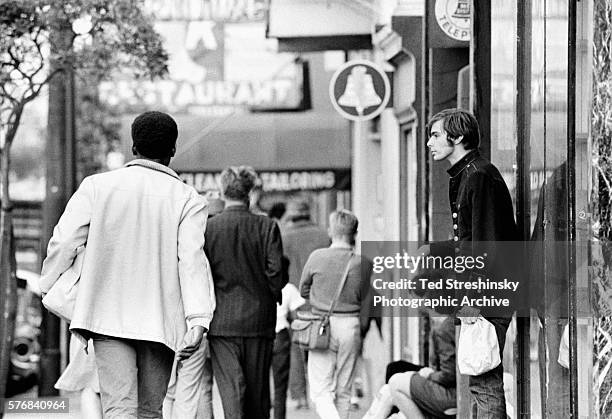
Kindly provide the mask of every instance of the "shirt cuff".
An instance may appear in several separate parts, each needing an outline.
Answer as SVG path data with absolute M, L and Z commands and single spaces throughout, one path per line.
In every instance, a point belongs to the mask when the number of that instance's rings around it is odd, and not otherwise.
M 209 330 L 209 327 L 212 317 L 208 316 L 200 315 L 192 315 L 194 316 L 189 316 L 186 320 L 187 324 L 187 328 L 190 329 L 196 326 L 200 326 L 204 327 L 206 332 Z

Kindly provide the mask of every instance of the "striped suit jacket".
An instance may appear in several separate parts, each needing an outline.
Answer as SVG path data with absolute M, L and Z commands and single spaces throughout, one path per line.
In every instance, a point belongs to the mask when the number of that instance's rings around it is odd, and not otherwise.
M 246 206 L 229 206 L 221 213 L 209 219 L 205 235 L 205 251 L 210 263 L 217 301 L 217 306 L 209 331 L 209 336 L 244 337 L 275 337 L 276 303 L 281 301 L 282 295 L 281 291 L 287 281 L 287 277 L 282 275 L 282 241 L 277 223 L 266 216 L 251 213 Z

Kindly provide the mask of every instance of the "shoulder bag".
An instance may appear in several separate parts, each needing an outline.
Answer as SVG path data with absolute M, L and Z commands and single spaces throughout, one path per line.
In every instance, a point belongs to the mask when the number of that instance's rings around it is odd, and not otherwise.
M 346 282 L 353 257 L 352 251 L 350 257 L 335 295 L 331 303 L 330 308 L 326 314 L 322 316 L 309 312 L 311 313 L 298 314 L 298 318 L 293 321 L 291 325 L 292 335 L 292 342 L 299 345 L 302 349 L 309 350 L 324 350 L 329 348 L 330 340 L 330 332 L 329 319 L 332 314 L 338 299 Z

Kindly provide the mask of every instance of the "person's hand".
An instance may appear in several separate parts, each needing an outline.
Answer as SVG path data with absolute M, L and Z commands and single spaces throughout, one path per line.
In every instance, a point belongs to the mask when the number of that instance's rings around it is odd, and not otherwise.
M 472 324 L 476 322 L 478 317 L 480 314 L 480 310 L 477 308 L 469 306 L 463 306 L 456 315 L 464 323 L 468 324 Z
M 415 257 L 426 257 L 430 255 L 430 246 L 429 244 L 425 244 L 418 248 L 414 254 L 412 255 Z M 415 267 L 409 270 L 408 271 L 405 275 L 407 275 L 407 279 L 411 281 L 415 281 L 417 277 L 420 273 L 422 269 L 418 269 L 415 265 Z
M 428 367 L 423 367 L 425 368 L 421 368 L 418 372 L 419 375 L 424 378 L 428 378 L 434 371 L 432 368 Z
M 423 245 L 417 249 L 416 256 L 429 256 L 431 253 L 430 245 L 428 244 L 424 244 L 426 245 Z
M 182 344 L 177 352 L 177 359 L 182 360 L 189 358 L 199 347 L 202 341 L 206 329 L 202 326 L 197 325 L 191 328 L 185 335 Z

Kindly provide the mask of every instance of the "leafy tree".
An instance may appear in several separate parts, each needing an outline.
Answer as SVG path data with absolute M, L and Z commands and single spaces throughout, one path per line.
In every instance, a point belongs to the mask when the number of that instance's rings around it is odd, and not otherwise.
M 143 12 L 143 0 L 0 0 L 0 194 L 1 200 L 0 223 L 0 397 L 5 394 L 5 387 L 12 343 L 16 303 L 14 246 L 12 237 L 11 206 L 9 191 L 10 150 L 15 138 L 25 106 L 41 94 L 44 87 L 61 72 L 74 71 L 77 77 L 86 75 L 87 79 L 97 81 L 127 73 L 132 77 L 161 77 L 167 73 L 167 54 L 162 45 L 162 39 L 154 30 L 151 19 Z
M 101 171 L 106 165 L 106 157 L 109 152 L 118 150 L 120 143 L 120 136 L 121 122 L 119 111 L 99 100 L 96 89 L 89 88 L 85 82 L 80 82 L 77 87 L 76 129 L 77 141 L 77 183 L 87 176 Z

